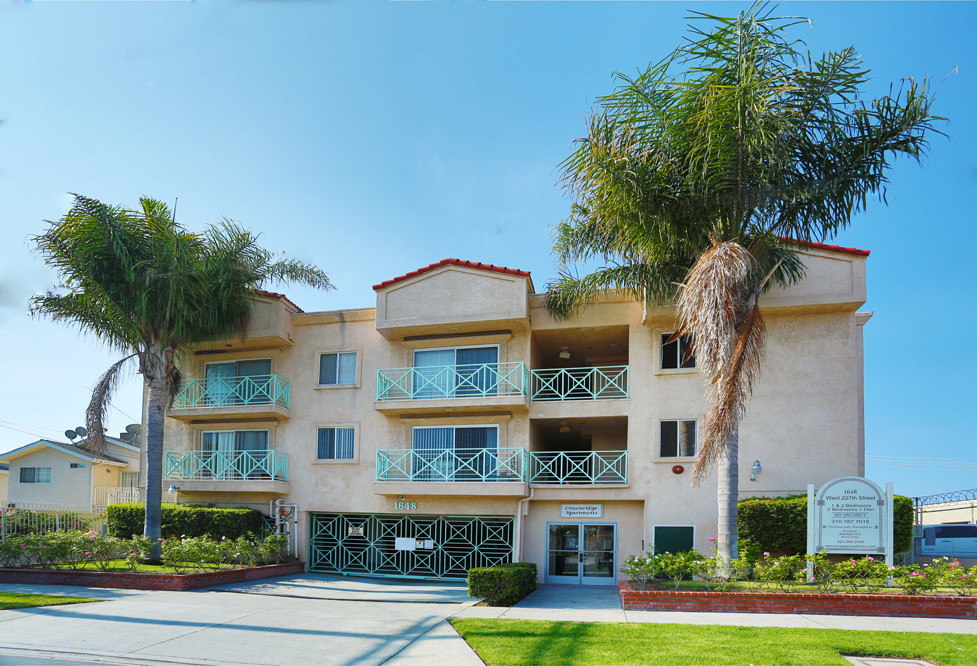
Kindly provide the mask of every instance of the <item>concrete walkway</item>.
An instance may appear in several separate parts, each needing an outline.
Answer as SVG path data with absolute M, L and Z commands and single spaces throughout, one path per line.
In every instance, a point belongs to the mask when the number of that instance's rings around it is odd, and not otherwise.
M 342 664 L 441 664 L 477 666 L 482 663 L 446 621 L 451 618 L 471 617 L 606 622 L 644 622 L 719 625 L 864 629 L 977 634 L 977 621 L 837 616 L 622 611 L 615 588 L 542 587 L 513 608 L 475 607 L 460 585 L 404 581 L 373 580 L 306 574 L 194 592 L 143 592 L 62 586 L 0 585 L 0 591 L 30 592 L 104 598 L 101 603 L 0 611 L 0 664 L 71 663 L 84 664 Z

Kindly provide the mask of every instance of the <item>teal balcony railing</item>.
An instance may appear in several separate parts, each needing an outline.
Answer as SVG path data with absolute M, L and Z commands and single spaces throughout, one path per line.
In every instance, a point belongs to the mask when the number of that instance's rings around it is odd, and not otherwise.
M 528 472 L 530 484 L 560 484 L 583 485 L 608 484 L 626 484 L 628 477 L 628 451 L 602 451 L 548 452 L 530 452 Z
M 377 400 L 427 399 L 501 396 L 506 395 L 526 395 L 529 382 L 529 374 L 523 362 L 513 362 L 383 369 L 378 370 L 377 391 Z
M 219 451 L 207 452 L 193 451 L 189 452 L 171 451 L 165 454 L 164 476 L 168 479 L 195 480 L 263 480 L 288 481 L 288 455 L 272 450 L 259 450 L 255 451 Z
M 466 448 L 462 449 L 389 449 L 377 451 L 376 466 L 376 481 L 423 482 L 521 482 L 525 480 L 526 452 L 523 448 Z
M 629 379 L 628 366 L 610 366 L 606 367 L 548 369 L 533 370 L 531 374 L 531 401 L 557 401 L 625 398 L 629 397 Z
M 285 408 L 289 407 L 290 383 L 277 375 L 258 375 L 260 376 L 223 377 L 183 380 L 180 391 L 174 399 L 173 408 L 181 408 L 243 406 L 275 404 Z

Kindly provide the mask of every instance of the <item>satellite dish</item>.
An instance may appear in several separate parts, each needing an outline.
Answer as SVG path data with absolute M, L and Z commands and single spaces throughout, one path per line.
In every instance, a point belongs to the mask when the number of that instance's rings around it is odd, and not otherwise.
M 126 432 L 134 435 L 141 431 L 141 425 L 134 423 L 126 426 L 125 428 Z
M 87 429 L 81 426 L 80 426 L 75 429 L 75 431 L 78 435 L 83 437 L 87 435 Z
M 76 432 L 73 430 L 65 430 L 64 435 L 71 441 L 72 441 L 78 436 Z

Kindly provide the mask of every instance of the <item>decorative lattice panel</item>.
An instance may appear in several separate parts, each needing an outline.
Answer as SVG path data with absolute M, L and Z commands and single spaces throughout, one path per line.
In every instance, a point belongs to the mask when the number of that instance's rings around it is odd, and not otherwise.
M 429 516 L 384 514 L 312 513 L 310 523 L 310 571 L 377 576 L 435 579 L 465 580 L 469 568 L 491 566 L 511 561 L 513 534 L 513 518 L 494 516 Z M 416 550 L 398 550 L 395 543 L 398 538 L 426 541 Z

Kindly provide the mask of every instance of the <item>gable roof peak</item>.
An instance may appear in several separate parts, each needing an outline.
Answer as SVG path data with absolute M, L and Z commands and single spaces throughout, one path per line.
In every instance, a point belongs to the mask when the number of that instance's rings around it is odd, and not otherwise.
M 373 289 L 377 291 L 406 280 L 442 267 L 451 265 L 507 274 L 529 278 L 530 293 L 534 292 L 530 271 L 511 268 L 478 262 L 462 260 L 455 258 L 447 258 L 440 261 L 374 285 Z

